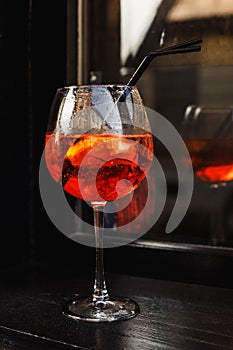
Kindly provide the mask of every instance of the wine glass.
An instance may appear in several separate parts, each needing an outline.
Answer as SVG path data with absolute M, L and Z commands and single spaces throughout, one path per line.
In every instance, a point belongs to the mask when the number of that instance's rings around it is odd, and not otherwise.
M 224 241 L 224 233 L 222 216 L 223 210 L 223 202 L 225 195 L 225 189 L 228 183 L 233 180 L 233 110 L 231 106 L 213 106 L 189 105 L 185 110 L 182 131 L 183 137 L 190 154 L 195 176 L 200 180 L 207 183 L 212 192 L 214 191 L 214 196 L 213 200 L 209 197 L 210 205 L 214 205 L 213 209 L 211 213 L 210 230 L 211 239 L 213 244 L 217 244 L 221 241 Z
M 138 90 L 136 86 L 120 85 L 112 85 L 85 85 L 69 86 L 57 89 L 51 108 L 46 134 L 45 158 L 48 170 L 54 180 L 62 186 L 65 193 L 89 203 L 93 209 L 96 253 L 96 263 L 94 287 L 92 295 L 81 298 L 74 298 L 63 305 L 63 313 L 67 316 L 75 319 L 93 322 L 113 321 L 130 319 L 139 313 L 139 305 L 131 299 L 123 297 L 114 297 L 109 295 L 105 282 L 103 258 L 104 220 L 104 210 L 107 203 L 123 197 L 134 191 L 145 178 L 151 166 L 153 154 L 153 141 L 145 108 Z

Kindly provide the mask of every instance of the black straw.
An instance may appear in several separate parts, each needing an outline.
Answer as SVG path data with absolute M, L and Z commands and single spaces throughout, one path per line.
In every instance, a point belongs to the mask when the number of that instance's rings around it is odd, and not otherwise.
M 177 44 L 158 49 L 154 51 L 148 52 L 126 85 L 126 86 L 134 86 L 140 78 L 145 70 L 154 58 L 158 56 L 174 54 L 192 52 L 199 51 L 201 50 L 201 46 L 196 44 L 202 43 L 202 39 L 197 38 L 199 39 L 194 39 L 190 40 Z M 119 102 L 125 102 L 127 97 L 127 87 L 126 87 L 120 95 L 115 102 L 113 107 L 110 111 L 108 115 L 110 115 L 112 111 L 116 106 Z M 108 116 L 104 119 L 107 120 Z
M 187 53 L 191 52 L 200 51 L 202 46 L 198 45 L 194 45 L 202 42 L 202 39 L 197 38 L 199 39 L 195 39 L 191 40 L 178 44 L 158 49 L 154 51 L 148 52 L 126 85 L 131 86 L 136 85 L 136 84 L 146 69 L 154 58 L 158 56 L 174 54 L 183 53 Z
M 156 52 L 166 50 L 181 48 L 190 47 L 188 46 L 193 46 L 194 44 L 198 44 L 202 43 L 202 39 L 200 38 L 195 38 L 197 39 L 193 39 L 180 43 L 165 47 L 161 48 L 156 50 Z

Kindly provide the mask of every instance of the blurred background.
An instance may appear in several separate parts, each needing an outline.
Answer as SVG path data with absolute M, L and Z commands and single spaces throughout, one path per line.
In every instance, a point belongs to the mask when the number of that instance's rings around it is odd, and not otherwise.
M 137 0 L 74 0 L 46 1 L 22 0 L 13 4 L 6 0 L 2 0 L 0 15 L 1 84 L 2 138 L 7 142 L 2 171 L 3 206 L 0 262 L 3 267 L 18 264 L 38 261 L 79 266 L 85 257 L 86 268 L 93 269 L 95 256 L 92 248 L 80 246 L 67 238 L 54 227 L 44 210 L 39 191 L 38 171 L 44 146 L 44 139 L 51 102 L 58 87 L 74 84 L 126 83 L 147 52 L 158 48 L 196 38 L 203 38 L 202 52 L 155 58 L 137 84 L 145 105 L 166 117 L 179 132 L 186 107 L 191 104 L 233 106 L 233 3 L 228 0 L 149 0 L 145 1 Z M 166 174 L 168 193 L 166 205 L 158 222 L 141 239 L 130 246 L 106 251 L 107 270 L 121 270 L 144 274 L 154 274 L 162 278 L 191 279 L 198 281 L 207 277 L 200 274 L 200 269 L 206 273 L 211 269 L 210 283 L 216 283 L 215 269 L 222 271 L 226 263 L 233 255 L 233 184 L 229 183 L 222 199 L 224 234 L 219 240 L 211 236 L 209 229 L 211 212 L 216 200 L 211 198 L 212 194 L 207 184 L 195 178 L 193 196 L 186 216 L 174 232 L 165 235 L 164 230 L 176 198 L 177 190 L 176 170 L 170 156 L 163 145 L 157 143 L 155 152 Z M 160 266 L 154 270 L 151 266 L 151 262 Z M 88 209 L 83 208 L 85 215 L 89 215 Z M 138 264 L 130 263 L 130 256 Z M 122 258 L 120 263 L 117 257 L 120 253 Z M 148 248 L 149 253 L 145 259 L 145 252 Z M 186 254 L 180 257 L 180 250 Z M 183 274 L 178 273 L 182 266 Z M 195 251 L 203 254 L 196 256 Z

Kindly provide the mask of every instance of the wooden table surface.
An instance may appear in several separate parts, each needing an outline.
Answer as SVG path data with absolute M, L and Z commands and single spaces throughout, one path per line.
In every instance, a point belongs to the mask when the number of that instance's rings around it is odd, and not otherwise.
M 191 350 L 233 350 L 233 290 L 229 289 L 199 285 L 114 274 L 106 274 L 109 291 L 113 294 L 129 297 L 140 304 L 140 314 L 132 319 L 125 321 L 97 324 L 69 319 L 62 314 L 61 309 L 63 302 L 77 293 L 81 295 L 89 294 L 92 289 L 92 276 L 88 274 L 81 276 L 74 271 L 64 270 L 44 266 L 13 269 L 1 273 L 0 302 L 0 350 L 54 350 L 83 349 L 130 350 L 168 349 Z

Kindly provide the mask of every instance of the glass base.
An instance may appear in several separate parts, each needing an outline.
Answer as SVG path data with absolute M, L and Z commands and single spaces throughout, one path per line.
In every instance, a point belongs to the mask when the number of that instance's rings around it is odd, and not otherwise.
M 68 317 L 78 320 L 82 320 L 90 322 L 109 322 L 121 320 L 126 320 L 136 316 L 140 310 L 138 304 L 132 300 L 128 298 L 111 297 L 110 300 L 105 301 L 101 301 L 94 303 L 92 302 L 92 298 L 79 298 L 73 299 L 65 303 L 63 307 L 63 314 Z

